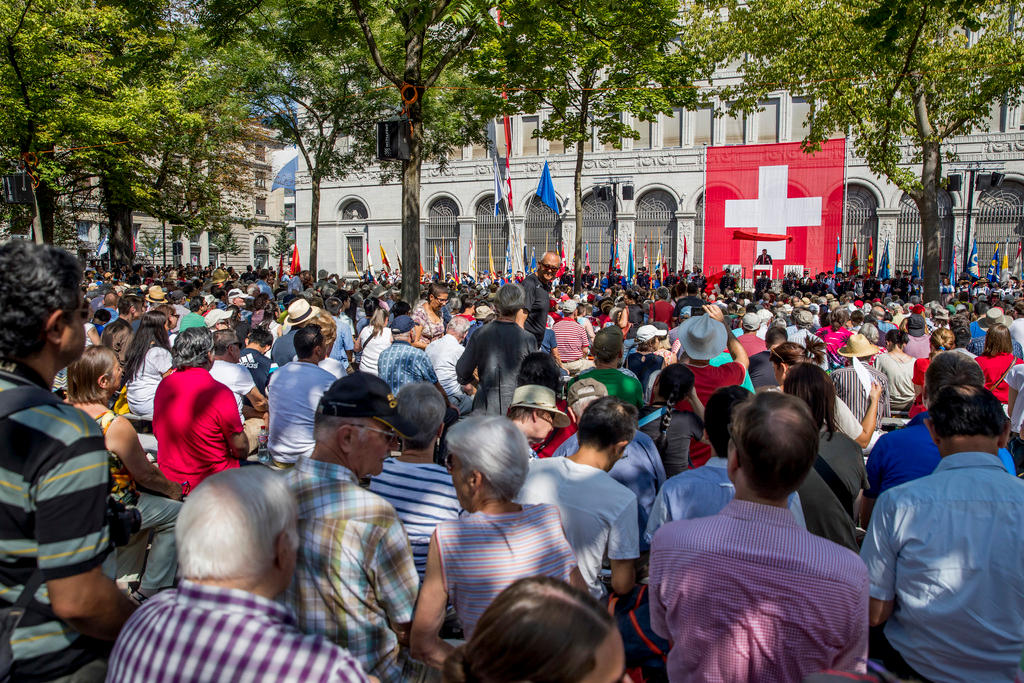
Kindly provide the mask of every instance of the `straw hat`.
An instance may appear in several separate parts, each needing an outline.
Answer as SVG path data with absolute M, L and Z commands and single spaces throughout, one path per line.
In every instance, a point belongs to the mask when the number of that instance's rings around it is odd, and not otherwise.
M 869 342 L 863 334 L 855 334 L 848 338 L 845 345 L 836 352 L 845 357 L 853 357 L 860 358 L 874 355 L 882 351 L 879 347 Z
M 162 287 L 158 285 L 153 285 L 148 290 L 146 297 L 146 301 L 155 304 L 161 304 L 167 301 L 166 295 Z
M 316 317 L 320 312 L 319 308 L 310 304 L 305 298 L 297 298 L 288 307 L 287 312 L 287 316 L 284 322 L 285 329 L 300 325 Z

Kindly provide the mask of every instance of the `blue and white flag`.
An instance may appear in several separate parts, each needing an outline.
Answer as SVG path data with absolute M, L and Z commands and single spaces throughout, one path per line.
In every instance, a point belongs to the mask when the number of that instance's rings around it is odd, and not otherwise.
M 974 240 L 968 262 L 967 273 L 971 278 L 976 279 L 980 277 L 980 273 L 978 263 L 977 242 Z

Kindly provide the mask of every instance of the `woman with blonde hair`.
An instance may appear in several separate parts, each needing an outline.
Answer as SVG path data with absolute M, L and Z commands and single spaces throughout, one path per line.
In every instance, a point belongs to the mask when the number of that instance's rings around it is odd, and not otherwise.
M 82 356 L 68 367 L 67 401 L 95 419 L 103 432 L 106 447 L 110 454 L 109 463 L 112 485 L 111 496 L 118 501 L 138 508 L 142 518 L 141 530 L 128 545 L 117 549 L 118 576 L 136 572 L 142 563 L 150 530 L 154 531 L 150 553 L 137 591 L 131 594 L 139 603 L 160 590 L 172 587 L 177 566 L 174 528 L 183 493 L 180 485 L 169 480 L 149 460 L 130 421 L 107 408 L 121 380 L 121 367 L 113 350 L 103 346 L 94 346 L 85 350 Z
M 313 317 L 312 323 L 320 327 L 324 342 L 326 357 L 318 363 L 318 367 L 326 370 L 339 379 L 347 374 L 347 368 L 338 360 L 330 356 L 332 350 L 337 339 L 337 325 L 333 317 L 326 309 L 318 309 L 317 315 Z
M 362 328 L 354 345 L 355 352 L 360 354 L 359 371 L 377 375 L 377 361 L 381 352 L 390 346 L 392 342 L 392 337 L 388 322 L 388 312 L 382 307 L 377 307 L 370 318 L 368 323 Z
M 928 357 L 915 360 L 913 371 L 914 398 L 909 414 L 910 419 L 927 410 L 923 404 L 925 374 L 932 360 L 938 353 L 956 348 L 956 340 L 955 335 L 950 328 L 938 328 L 931 333 L 930 340 L 930 353 Z

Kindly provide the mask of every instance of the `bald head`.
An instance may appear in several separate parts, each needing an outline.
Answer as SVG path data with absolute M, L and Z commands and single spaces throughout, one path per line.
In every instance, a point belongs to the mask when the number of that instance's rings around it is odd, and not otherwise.
M 549 283 L 553 280 L 560 265 L 560 258 L 558 254 L 552 251 L 549 251 L 544 253 L 538 265 L 537 274 L 538 278 L 545 283 Z

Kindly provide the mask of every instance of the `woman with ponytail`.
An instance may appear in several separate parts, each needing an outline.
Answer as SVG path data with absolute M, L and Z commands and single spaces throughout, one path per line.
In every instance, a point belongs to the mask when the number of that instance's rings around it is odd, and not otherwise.
M 451 652 L 443 663 L 443 683 L 520 683 L 524 681 L 543 681 L 547 683 L 626 683 L 630 680 L 625 672 L 625 658 L 621 636 L 609 612 L 585 591 L 551 578 L 538 576 L 518 580 L 505 589 L 491 604 L 482 616 L 468 642 Z
M 928 357 L 915 360 L 912 379 L 914 387 L 914 400 L 909 412 L 909 418 L 913 419 L 917 415 L 926 411 L 923 403 L 925 374 L 933 358 L 940 352 L 956 349 L 956 335 L 950 328 L 938 328 L 930 335 L 930 353 Z
M 639 428 L 654 440 L 665 467 L 666 475 L 670 477 L 691 468 L 689 453 L 691 441 L 700 440 L 703 433 L 703 406 L 696 394 L 693 372 L 683 364 L 673 364 L 661 371 L 654 380 L 651 404 L 640 413 Z M 693 412 L 679 410 L 675 408 L 685 398 L 693 408 Z

